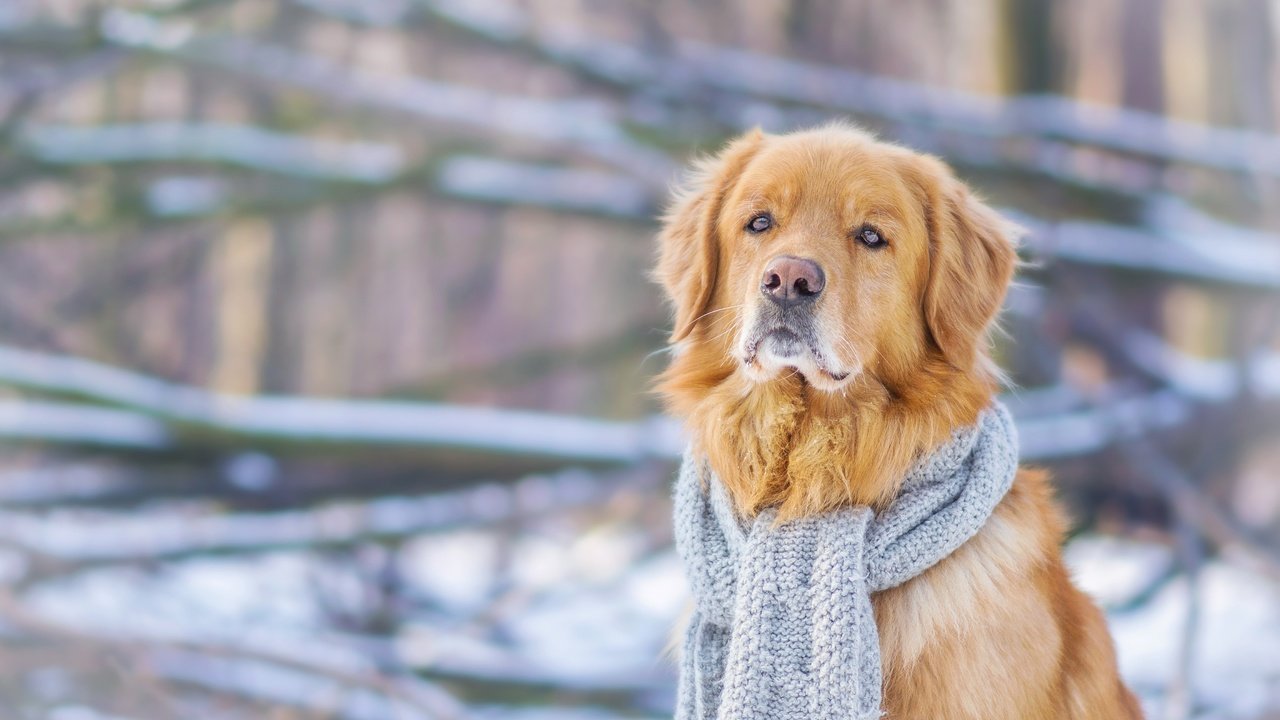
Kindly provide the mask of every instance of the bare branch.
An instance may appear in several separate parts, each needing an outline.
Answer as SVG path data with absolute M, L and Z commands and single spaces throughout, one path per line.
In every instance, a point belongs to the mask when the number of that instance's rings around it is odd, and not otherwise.
M 407 165 L 403 152 L 393 145 L 368 142 L 339 142 L 285 134 L 245 125 L 219 124 L 144 123 L 135 125 L 83 126 L 35 126 L 23 133 L 21 142 L 27 152 L 48 163 L 71 164 L 171 161 L 219 162 L 300 177 L 363 183 L 384 183 L 394 178 Z

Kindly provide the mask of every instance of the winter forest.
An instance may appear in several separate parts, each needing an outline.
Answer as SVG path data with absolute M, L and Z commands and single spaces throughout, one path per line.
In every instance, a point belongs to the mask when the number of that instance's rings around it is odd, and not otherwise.
M 1280 2 L 1257 0 L 8 0 L 0 5 L 0 720 L 462 720 L 593 720 L 670 717 L 676 672 L 666 649 L 688 599 L 672 544 L 670 486 L 684 438 L 648 389 L 665 362 L 669 313 L 650 277 L 657 221 L 683 166 L 747 128 L 783 131 L 840 118 L 945 160 L 998 209 L 1028 229 L 998 348 L 1026 462 L 1051 469 L 1074 526 L 1065 553 L 1076 579 L 1106 610 L 1124 674 L 1153 719 L 1275 720 L 1280 709 Z

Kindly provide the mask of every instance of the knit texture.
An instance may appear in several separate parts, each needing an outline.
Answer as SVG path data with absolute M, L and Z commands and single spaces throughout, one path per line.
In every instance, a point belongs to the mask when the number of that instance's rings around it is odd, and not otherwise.
M 882 717 L 882 684 L 879 640 L 870 595 L 908 581 L 950 554 L 979 531 L 1012 484 L 1017 466 L 1017 433 L 1006 407 L 995 401 L 972 426 L 955 431 L 948 442 L 916 463 L 906 476 L 899 496 L 878 516 L 868 507 L 843 508 L 821 516 L 776 523 L 776 511 L 768 508 L 747 521 L 738 517 L 726 492 L 704 459 L 687 452 L 676 484 L 675 523 L 676 542 L 694 595 L 695 610 L 684 640 L 675 720 L 858 720 Z

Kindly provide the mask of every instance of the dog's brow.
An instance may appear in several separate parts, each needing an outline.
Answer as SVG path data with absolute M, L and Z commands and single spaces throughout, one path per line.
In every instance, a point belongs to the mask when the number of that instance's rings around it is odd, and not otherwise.
M 764 194 L 759 191 L 754 191 L 744 196 L 739 211 L 746 215 L 772 209 L 772 205 Z
M 846 216 L 857 218 L 859 221 L 889 225 L 902 225 L 904 210 L 899 204 L 880 197 L 866 197 L 857 193 L 850 192 L 844 208 Z

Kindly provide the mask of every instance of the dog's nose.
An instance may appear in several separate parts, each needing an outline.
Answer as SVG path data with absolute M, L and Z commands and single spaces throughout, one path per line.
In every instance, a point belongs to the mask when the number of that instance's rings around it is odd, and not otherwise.
M 819 295 L 825 286 L 825 276 L 820 266 L 813 260 L 784 255 L 776 257 L 769 262 L 764 272 L 761 285 L 761 293 L 783 307 L 813 302 Z

